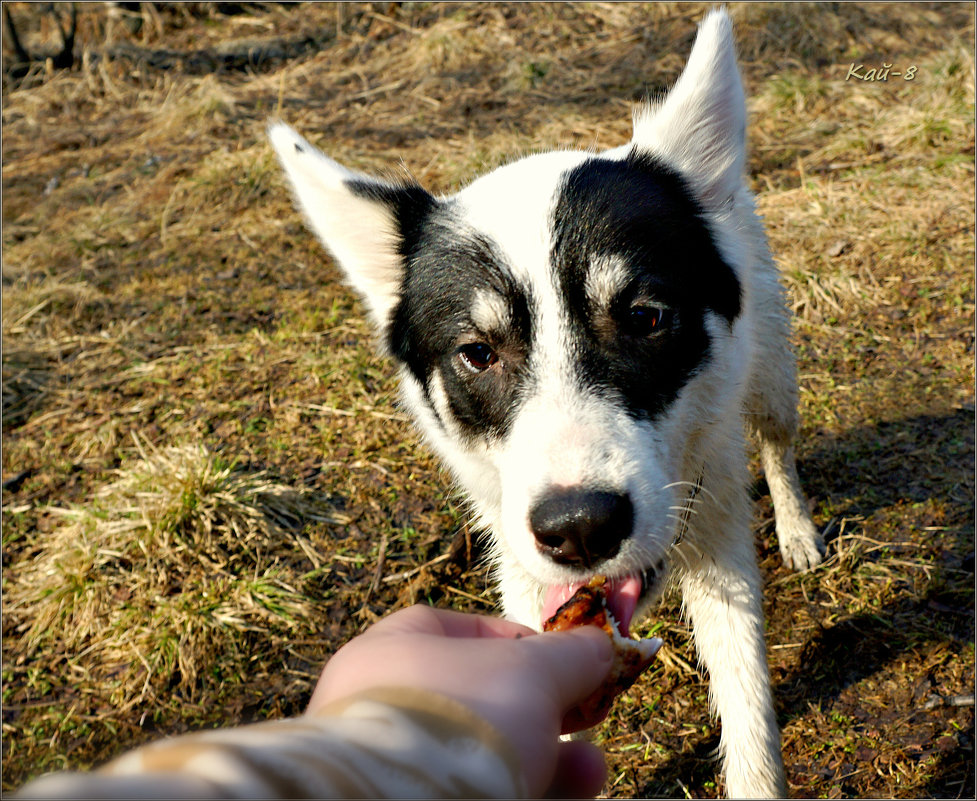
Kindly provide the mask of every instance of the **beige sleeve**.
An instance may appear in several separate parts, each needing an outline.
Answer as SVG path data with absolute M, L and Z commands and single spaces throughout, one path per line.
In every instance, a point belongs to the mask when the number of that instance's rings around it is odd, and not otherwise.
M 230 729 L 209 731 L 163 740 L 128 753 L 93 773 L 58 773 L 35 780 L 16 794 L 20 798 L 427 798 L 524 797 L 526 793 L 516 753 L 493 727 L 461 704 L 443 696 L 407 688 L 379 688 L 344 699 L 312 715 Z

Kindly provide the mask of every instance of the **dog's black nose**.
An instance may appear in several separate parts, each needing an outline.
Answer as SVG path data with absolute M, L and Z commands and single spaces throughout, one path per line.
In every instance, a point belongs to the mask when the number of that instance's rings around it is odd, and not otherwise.
M 530 511 L 530 525 L 540 551 L 557 563 L 571 566 L 590 567 L 617 554 L 623 540 L 630 535 L 633 519 L 633 507 L 628 495 L 576 488 L 550 490 L 540 498 Z

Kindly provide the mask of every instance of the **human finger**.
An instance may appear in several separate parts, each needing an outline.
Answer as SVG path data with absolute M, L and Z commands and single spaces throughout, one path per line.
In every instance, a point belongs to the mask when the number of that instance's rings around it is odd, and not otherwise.
M 564 714 L 599 687 L 610 670 L 613 657 L 613 647 L 609 637 L 596 626 L 584 626 L 570 631 L 546 633 L 523 640 L 526 648 L 532 651 L 539 667 L 539 674 L 547 676 L 547 687 L 551 697 Z
M 601 790 L 607 778 L 607 768 L 603 752 L 593 743 L 583 740 L 570 740 L 559 743 L 553 780 L 546 792 L 547 798 L 594 798 Z
M 515 639 L 536 634 L 533 629 L 511 621 L 495 617 L 435 608 L 422 604 L 417 604 L 397 612 L 373 625 L 366 633 L 378 634 L 407 633 L 424 633 L 450 637 L 470 637 L 487 638 L 498 637 Z

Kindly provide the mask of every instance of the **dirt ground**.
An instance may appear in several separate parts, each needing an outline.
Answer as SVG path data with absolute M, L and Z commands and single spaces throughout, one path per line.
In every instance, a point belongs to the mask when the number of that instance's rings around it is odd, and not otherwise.
M 295 213 L 264 134 L 269 118 L 285 119 L 331 156 L 359 170 L 410 173 L 433 191 L 450 192 L 478 173 L 522 153 L 553 147 L 610 147 L 628 141 L 632 107 L 676 80 L 707 4 L 460 4 L 142 4 L 132 11 L 78 3 L 73 38 L 69 4 L 6 3 L 20 47 L 5 28 L 2 118 L 3 370 L 3 787 L 8 790 L 49 769 L 89 767 L 159 735 L 292 714 L 302 710 L 322 663 L 339 645 L 391 610 L 416 602 L 479 612 L 497 611 L 497 599 L 464 503 L 399 409 L 390 363 L 376 354 L 363 310 Z M 748 171 L 790 296 L 801 383 L 800 474 L 829 547 L 825 565 L 803 575 L 786 571 L 779 558 L 768 490 L 755 463 L 757 555 L 766 580 L 769 660 L 791 794 L 803 797 L 974 797 L 974 10 L 973 4 L 769 4 L 731 6 L 750 110 Z M 669 595 L 641 628 L 666 640 L 657 666 L 621 699 L 595 735 L 610 765 L 606 796 L 718 796 L 718 724 L 708 716 L 707 678 L 698 667 L 676 596 Z

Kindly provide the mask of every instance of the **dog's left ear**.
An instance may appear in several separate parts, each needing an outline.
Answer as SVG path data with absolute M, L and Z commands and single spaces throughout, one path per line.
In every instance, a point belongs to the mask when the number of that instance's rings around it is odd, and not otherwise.
M 633 145 L 639 150 L 662 158 L 686 176 L 707 210 L 720 210 L 730 199 L 741 183 L 745 160 L 745 136 L 746 114 L 744 93 L 736 60 L 731 21 L 725 10 L 714 10 L 707 15 L 701 24 L 690 57 L 680 78 L 660 105 L 642 109 L 635 116 Z
M 438 202 L 417 184 L 387 182 L 349 170 L 326 156 L 285 124 L 278 123 L 269 128 L 269 136 L 294 192 L 296 201 L 314 231 L 342 268 L 348 280 L 366 301 L 378 330 L 385 333 L 400 297 L 406 266 L 405 241 L 414 238 L 426 215 Z

